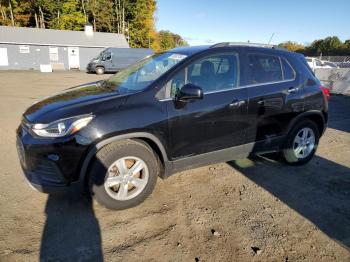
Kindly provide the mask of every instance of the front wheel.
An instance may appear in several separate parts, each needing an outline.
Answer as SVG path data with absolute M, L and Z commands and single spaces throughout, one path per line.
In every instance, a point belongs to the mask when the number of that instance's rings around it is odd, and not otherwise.
M 153 190 L 157 180 L 159 169 L 159 160 L 152 150 L 148 145 L 138 141 L 132 140 L 126 140 L 107 145 L 100 150 L 97 154 L 90 173 L 90 188 L 95 199 L 101 204 L 109 209 L 118 210 L 129 208 L 135 206 L 144 201 Z
M 289 134 L 285 145 L 285 149 L 283 149 L 282 154 L 286 162 L 291 165 L 301 165 L 306 163 L 310 161 L 314 155 L 316 151 L 319 142 L 320 134 L 317 126 L 312 120 L 305 119 L 298 123 L 294 126 Z
M 102 67 L 97 67 L 96 70 L 96 74 L 99 75 L 103 75 L 105 73 L 105 69 Z

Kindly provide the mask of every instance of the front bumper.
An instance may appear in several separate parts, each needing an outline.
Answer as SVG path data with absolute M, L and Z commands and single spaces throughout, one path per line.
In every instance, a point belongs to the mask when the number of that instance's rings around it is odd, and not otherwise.
M 31 188 L 36 191 L 49 194 L 55 194 L 66 193 L 71 191 L 80 192 L 83 190 L 83 183 L 80 181 L 74 182 L 68 185 L 56 184 L 52 184 L 45 182 L 44 183 L 41 179 L 42 174 L 40 174 L 33 172 L 28 172 L 22 169 L 23 171 L 23 175 L 26 181 Z
M 74 188 L 80 185 L 79 175 L 80 167 L 88 148 L 88 145 L 83 145 L 78 143 L 79 139 L 75 136 L 69 138 L 53 139 L 44 139 L 33 136 L 26 128 L 21 125 L 17 130 L 17 138 L 16 145 L 21 166 L 26 179 L 32 187 L 41 192 L 48 193 L 54 193 L 68 190 L 67 188 Z
M 89 63 L 86 68 L 87 72 L 96 72 L 96 64 L 92 63 Z

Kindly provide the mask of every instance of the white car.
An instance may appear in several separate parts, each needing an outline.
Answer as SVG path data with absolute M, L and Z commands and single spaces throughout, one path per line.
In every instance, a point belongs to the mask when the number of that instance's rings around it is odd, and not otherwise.
M 323 68 L 338 68 L 340 67 L 336 64 L 332 62 L 326 61 L 321 61 L 323 64 Z
M 313 70 L 321 68 L 325 68 L 329 69 L 334 68 L 338 68 L 338 66 L 334 63 L 327 61 L 323 61 L 317 58 L 310 57 L 306 57 L 306 60 L 309 65 L 311 68 Z

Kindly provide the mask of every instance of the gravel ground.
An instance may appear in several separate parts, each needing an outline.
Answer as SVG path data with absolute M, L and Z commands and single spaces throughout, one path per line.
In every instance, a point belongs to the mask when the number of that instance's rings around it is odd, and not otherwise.
M 181 173 L 164 180 L 159 179 L 154 193 L 140 206 L 124 211 L 109 211 L 87 198 L 80 198 L 73 193 L 63 196 L 48 196 L 31 190 L 22 177 L 15 147 L 15 130 L 25 108 L 41 97 L 73 85 L 107 77 L 86 74 L 81 72 L 65 72 L 46 74 L 35 72 L 0 72 L 0 107 L 2 122 L 0 130 L 0 240 L 0 261 L 128 261 L 350 261 L 350 97 L 333 96 L 330 106 L 330 125 L 322 139 L 316 156 L 308 165 L 301 167 L 288 167 L 270 158 L 258 157 L 204 167 Z

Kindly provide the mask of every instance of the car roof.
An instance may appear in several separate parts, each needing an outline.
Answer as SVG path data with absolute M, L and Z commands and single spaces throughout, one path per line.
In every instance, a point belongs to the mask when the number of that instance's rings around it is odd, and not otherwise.
M 210 45 L 203 45 L 199 46 L 195 46 L 179 47 L 169 50 L 169 52 L 173 53 L 177 53 L 185 55 L 192 55 L 199 52 L 203 51 L 210 48 L 212 46 Z
M 247 43 L 225 42 L 221 43 L 219 43 L 211 45 L 191 46 L 185 47 L 179 47 L 169 50 L 169 52 L 182 54 L 187 55 L 192 55 L 200 52 L 206 50 L 214 48 L 216 49 L 234 47 L 239 47 L 255 49 L 260 50 L 276 50 L 291 53 L 290 51 L 284 48 L 281 48 L 277 46 L 267 44 Z

